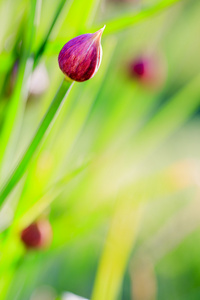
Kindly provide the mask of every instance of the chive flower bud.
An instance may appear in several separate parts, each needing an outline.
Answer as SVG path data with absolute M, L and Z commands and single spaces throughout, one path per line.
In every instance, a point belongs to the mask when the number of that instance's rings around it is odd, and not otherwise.
M 85 81 L 91 78 L 95 75 L 99 68 L 101 62 L 102 56 L 101 38 L 105 25 L 103 28 L 92 34 L 84 34 L 76 37 L 71 40 L 64 45 L 59 54 L 58 59 L 59 66 L 62 71 L 65 75 L 67 79 L 74 81 L 81 82 Z
M 49 221 L 44 219 L 45 220 L 40 220 L 33 223 L 26 228 L 21 232 L 21 240 L 27 249 L 40 249 L 48 247 L 50 245 L 52 238 L 52 229 L 50 224 Z
M 129 71 L 130 77 L 136 79 L 140 82 L 146 86 L 154 88 L 158 88 L 162 86 L 165 80 L 166 76 L 166 67 L 165 63 L 164 58 L 158 55 L 141 55 L 130 62 L 129 67 Z

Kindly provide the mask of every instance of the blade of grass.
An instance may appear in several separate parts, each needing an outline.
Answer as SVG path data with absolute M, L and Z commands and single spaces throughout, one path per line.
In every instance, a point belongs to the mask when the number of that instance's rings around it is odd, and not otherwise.
M 46 35 L 46 36 L 43 41 L 39 48 L 36 52 L 35 54 L 34 67 L 37 65 L 46 48 L 46 46 L 52 33 L 59 18 L 67 2 L 67 5 L 69 1 L 63 0 L 61 0 L 58 6 L 57 10 L 55 14 L 52 22 Z M 65 18 L 66 16 L 66 11 L 65 13 Z M 71 1 L 70 2 L 71 4 Z
M 199 204 L 199 199 L 195 197 L 194 199 L 190 199 L 189 203 L 180 208 L 176 213 L 168 218 L 164 224 L 160 227 L 159 231 L 155 233 L 146 240 L 143 243 L 138 250 L 138 254 L 143 254 L 144 256 L 147 252 L 151 257 L 156 265 L 163 259 L 163 257 L 175 249 L 192 233 L 199 228 L 200 222 L 200 213 L 197 208 Z M 172 233 L 174 228 L 181 228 L 176 232 Z
M 85 211 L 81 214 L 81 210 L 76 209 L 69 213 L 64 213 L 57 218 L 55 218 L 52 225 L 56 233 L 58 233 L 60 228 L 71 228 L 67 231 L 63 231 L 58 234 L 54 234 L 54 239 L 52 249 L 56 249 L 57 248 L 75 241 L 75 240 L 79 239 L 84 236 L 87 240 L 88 234 L 93 233 L 96 238 L 96 233 L 101 225 L 109 222 L 108 220 L 111 214 L 111 208 L 106 206 L 98 207 L 98 209 L 90 211 Z
M 105 20 L 102 22 L 97 24 L 91 25 L 92 22 L 87 22 L 85 28 L 84 26 L 82 30 L 78 30 L 82 33 L 86 31 L 90 32 L 94 32 L 102 28 L 106 23 L 106 27 L 104 33 L 104 37 L 108 35 L 114 34 L 120 31 L 124 30 L 137 24 L 138 23 L 143 21 L 148 18 L 161 12 L 175 4 L 185 0 L 165 0 L 154 5 L 146 8 L 141 11 L 127 14 L 110 20 Z M 50 42 L 47 46 L 46 55 L 53 55 L 57 53 L 62 47 L 64 43 L 64 39 L 62 34 L 62 38 Z M 72 12 L 72 16 L 69 22 L 68 27 L 75 32 L 70 31 L 70 36 L 72 37 L 77 32 L 73 27 L 71 28 L 74 16 L 76 14 Z M 91 13 L 92 17 L 95 12 L 95 6 L 94 9 Z M 80 27 L 82 24 L 80 21 Z
M 106 22 L 106 25 L 105 32 L 104 36 L 115 33 L 122 30 L 126 29 L 160 12 L 161 12 L 175 4 L 184 0 L 166 0 L 164 1 L 159 2 L 154 5 L 146 8 L 138 12 L 133 13 L 129 13 L 125 15 L 110 20 L 106 20 L 101 23 L 91 27 L 91 30 L 95 32 L 99 28 L 103 27 Z
M 100 0 L 91 0 L 87 1 L 87 5 L 85 5 L 85 2 L 81 0 L 77 0 L 75 1 L 71 0 L 65 1 L 67 0 L 61 0 L 52 22 L 45 38 L 43 42 L 37 51 L 35 55 L 35 66 L 46 49 L 50 37 L 53 31 L 55 31 L 56 23 L 61 19 L 59 31 L 59 35 L 64 36 L 66 40 L 60 43 L 59 44 L 57 53 L 61 49 L 65 41 L 70 38 L 80 33 L 85 33 L 85 28 L 86 30 L 87 25 L 92 23 L 94 16 Z M 66 3 L 67 9 L 67 13 L 66 10 L 63 14 L 63 10 Z M 66 32 L 66 27 L 68 29 Z M 64 15 L 64 18 L 61 16 Z M 67 19 L 66 17 L 67 14 Z
M 10 270 L 6 272 L 6 275 L 4 272 L 4 276 L 1 277 L 0 282 L 0 300 L 5 300 L 7 292 L 13 277 L 14 271 L 12 270 Z
M 167 102 L 160 110 L 142 129 L 134 139 L 132 146 L 137 149 L 138 154 L 143 156 L 144 152 L 148 152 L 155 148 L 165 140 L 182 125 L 189 119 L 199 106 L 200 104 L 199 85 L 200 87 L 200 75 L 198 75 L 187 84 L 177 93 L 170 99 Z
M 15 271 L 15 266 L 18 261 L 22 255 L 24 251 L 21 247 L 20 245 L 20 241 L 16 235 L 17 234 L 12 234 L 12 236 L 7 234 L 4 238 L 3 243 L 1 246 L 0 265 L 0 300 L 5 300 L 9 288 Z
M 27 18 L 28 19 L 27 30 L 25 31 L 25 35 L 22 42 L 23 51 L 22 57 L 19 64 L 19 68 L 18 75 L 14 91 L 9 104 L 9 108 L 7 113 L 5 122 L 2 129 L 0 142 L 0 163 L 1 165 L 6 151 L 8 147 L 9 142 L 13 135 L 13 129 L 16 130 L 18 121 L 21 122 L 21 116 L 23 113 L 25 103 L 24 99 L 26 99 L 27 95 L 27 80 L 32 70 L 32 60 L 29 59 L 31 54 L 32 44 L 34 39 L 37 23 L 36 25 L 36 20 L 38 12 L 38 0 L 32 0 L 30 3 L 29 12 Z
M 29 207 L 24 210 L 18 208 L 17 215 L 16 213 L 14 218 L 15 218 L 13 222 L 12 227 L 20 231 L 21 230 L 27 226 L 32 222 L 40 215 L 42 214 L 44 210 L 48 208 L 53 201 L 61 194 L 63 190 L 69 182 L 75 178 L 87 168 L 90 162 L 88 161 L 76 168 L 70 172 L 69 172 L 63 177 L 59 179 L 53 184 L 51 185 L 54 187 L 49 187 L 46 192 L 44 196 L 35 203 Z
M 128 203 L 123 201 L 117 208 L 112 218 L 111 223 L 106 242 L 95 280 L 94 290 L 91 299 L 94 300 L 100 300 L 104 299 L 113 300 L 117 299 L 117 296 L 120 290 L 122 280 L 125 268 L 134 242 L 137 234 L 138 228 L 139 223 L 141 215 L 141 207 L 133 207 L 133 203 Z M 127 195 L 126 195 L 124 200 L 125 200 Z
M 24 155 L 15 169 L 3 187 L 0 192 L 0 205 L 2 204 L 11 191 L 15 186 L 24 174 L 28 166 L 29 162 L 33 156 L 37 149 L 41 141 L 48 130 L 53 123 L 54 120 L 70 90 L 73 84 L 74 83 L 70 83 L 65 80 L 64 79 L 58 91 L 51 104 L 38 129 L 29 146 Z
M 85 1 L 81 0 L 77 0 L 72 3 L 72 4 L 70 8 L 68 16 L 61 29 L 60 33 L 63 37 L 64 32 L 66 36 L 66 29 L 67 27 L 69 32 L 70 30 L 70 35 L 73 35 L 85 33 L 86 25 L 87 24 L 90 17 L 90 16 L 95 8 L 95 2 L 96 2 L 100 1 L 92 0 L 87 0 L 87 5 Z

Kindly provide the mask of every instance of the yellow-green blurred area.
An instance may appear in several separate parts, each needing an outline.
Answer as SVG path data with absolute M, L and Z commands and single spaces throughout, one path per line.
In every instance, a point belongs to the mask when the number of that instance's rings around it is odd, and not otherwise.
M 0 190 L 24 152 L 63 79 L 63 75 L 58 66 L 57 58 L 60 50 L 68 40 L 80 34 L 91 33 L 106 25 L 102 38 L 103 57 L 101 65 L 95 77 L 83 83 L 75 83 L 56 120 L 33 157 L 24 176 L 6 199 L 0 209 L 0 300 L 80 300 L 75 296 L 70 296 L 69 292 L 90 300 L 200 300 L 200 117 L 200 4 L 199 0 L 41 0 L 0 0 Z M 26 250 L 20 238 L 20 231 L 39 219 L 49 219 L 53 233 L 51 245 L 44 249 Z M 133 74 L 131 67 L 138 58 L 148 58 L 151 62 L 154 76 L 149 81 Z

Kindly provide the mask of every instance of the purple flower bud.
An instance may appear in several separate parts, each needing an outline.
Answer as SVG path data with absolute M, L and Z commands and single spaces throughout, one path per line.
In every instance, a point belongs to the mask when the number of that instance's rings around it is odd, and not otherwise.
M 21 240 L 24 244 L 27 249 L 38 249 L 45 248 L 49 246 L 52 239 L 52 229 L 50 224 L 49 221 L 44 219 L 45 220 L 40 220 L 31 224 L 21 232 Z
M 145 85 L 151 87 L 157 88 L 162 86 L 165 80 L 166 76 L 166 67 L 165 62 L 163 57 L 159 55 L 143 55 L 136 58 L 129 63 L 129 73 L 131 78 L 135 78 L 136 79 Z
M 76 37 L 71 40 L 65 44 L 59 54 L 58 60 L 60 68 L 67 78 L 73 81 L 83 82 L 93 77 L 97 72 L 101 62 L 102 54 L 101 40 L 101 36 L 105 27 L 92 34 L 84 34 Z

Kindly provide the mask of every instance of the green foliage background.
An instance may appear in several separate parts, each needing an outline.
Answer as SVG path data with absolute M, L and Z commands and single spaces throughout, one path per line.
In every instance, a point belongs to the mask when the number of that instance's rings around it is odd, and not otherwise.
M 51 299 L 59 299 L 66 290 L 93 300 L 154 300 L 194 300 L 200 297 L 200 252 L 199 173 L 200 145 L 199 141 L 200 67 L 199 51 L 200 5 L 198 0 L 111 1 L 85 0 L 36 0 L 0 0 L 0 92 L 0 190 L 3 188 L 13 169 L 26 149 L 40 121 L 50 104 L 63 78 L 57 62 L 58 53 L 66 42 L 77 35 L 89 32 L 94 32 L 106 24 L 102 39 L 103 55 L 101 67 L 95 77 L 84 83 L 75 83 L 56 120 L 36 152 L 32 154 L 25 174 L 6 199 L 1 201 L 0 218 L 0 300 L 34 300 L 34 293 L 45 286 L 51 287 Z M 146 52 L 160 54 L 166 65 L 167 74 L 165 84 L 160 88 L 148 88 L 127 76 L 127 64 L 138 55 Z M 53 231 L 53 240 L 49 249 L 38 251 L 26 251 L 20 240 L 20 231 L 39 218 L 49 218 Z M 45 64 L 49 78 L 49 85 L 45 92 L 36 96 L 31 95 L 29 89 L 29 77 L 40 64 Z M 17 75 L 13 88 L 8 89 L 14 65 L 17 61 Z

